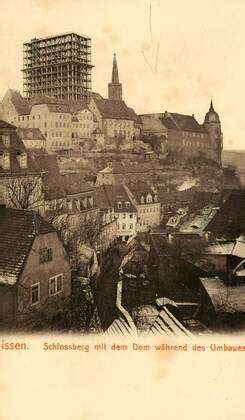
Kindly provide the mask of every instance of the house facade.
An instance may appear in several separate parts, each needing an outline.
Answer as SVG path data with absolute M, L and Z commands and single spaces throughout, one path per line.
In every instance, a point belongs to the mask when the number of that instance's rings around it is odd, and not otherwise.
M 134 184 L 129 184 L 125 187 L 132 201 L 137 209 L 138 216 L 137 223 L 137 232 L 144 232 L 156 227 L 159 226 L 161 217 L 161 206 L 156 192 L 151 187 L 146 184 L 139 182 Z
M 48 311 L 55 312 L 63 303 L 65 298 L 70 296 L 71 288 L 71 277 L 69 260 L 57 233 L 51 225 L 34 212 L 7 208 L 3 204 L 0 207 L 0 250 L 0 322 L 9 321 L 21 321 L 43 311 Z

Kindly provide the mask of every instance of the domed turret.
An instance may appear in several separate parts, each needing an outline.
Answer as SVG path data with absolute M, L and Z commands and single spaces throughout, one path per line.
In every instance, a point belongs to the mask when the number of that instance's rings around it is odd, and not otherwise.
M 209 110 L 205 116 L 204 125 L 206 129 L 209 134 L 209 146 L 211 151 L 211 158 L 216 161 L 221 165 L 221 154 L 223 146 L 223 135 L 222 135 L 220 119 L 218 114 L 214 109 L 212 99 L 211 101 Z
M 212 99 L 211 101 L 209 111 L 207 113 L 205 117 L 205 123 L 220 123 L 219 115 L 218 114 L 214 109 Z

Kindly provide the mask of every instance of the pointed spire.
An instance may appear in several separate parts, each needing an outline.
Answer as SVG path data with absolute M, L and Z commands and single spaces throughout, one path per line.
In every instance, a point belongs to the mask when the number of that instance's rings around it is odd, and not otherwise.
M 112 79 L 111 83 L 108 84 L 108 98 L 112 100 L 122 100 L 122 86 L 120 82 L 119 84 L 119 79 L 117 63 L 116 54 L 114 54 L 113 60 Z
M 209 111 L 214 111 L 213 103 L 212 96 L 211 99 L 210 107 Z
M 112 78 L 112 83 L 114 84 L 118 84 L 119 82 L 118 68 L 117 65 L 116 54 L 114 53 L 113 61 Z

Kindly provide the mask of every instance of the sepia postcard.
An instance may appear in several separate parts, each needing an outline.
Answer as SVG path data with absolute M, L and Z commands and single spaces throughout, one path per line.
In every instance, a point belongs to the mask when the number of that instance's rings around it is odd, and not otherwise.
M 77 0 L 3 0 L 0 33 L 0 403 L 0 420 L 126 420 L 218 420 L 241 420 L 245 419 L 244 388 L 245 320 L 245 133 L 244 111 L 245 37 L 245 4 L 242 0 Z

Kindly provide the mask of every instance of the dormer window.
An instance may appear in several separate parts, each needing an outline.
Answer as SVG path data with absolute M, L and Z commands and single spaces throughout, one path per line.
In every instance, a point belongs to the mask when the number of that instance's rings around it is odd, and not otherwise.
M 10 155 L 8 151 L 4 151 L 2 157 L 2 168 L 5 169 L 10 169 Z
M 158 198 L 156 194 L 154 197 L 154 202 L 157 202 L 158 200 Z
M 5 147 L 10 147 L 10 135 L 8 134 L 6 134 L 2 136 L 3 143 Z
M 141 204 L 144 204 L 144 196 L 142 194 L 141 198 L 140 202 L 141 200 Z
M 89 202 L 91 207 L 93 207 L 93 197 L 89 197 Z
M 85 197 L 82 202 L 83 202 L 84 209 L 85 208 L 87 208 L 87 197 Z
M 152 195 L 150 194 L 148 194 L 146 200 L 147 203 L 152 203 L 153 199 L 152 201 Z
M 121 209 L 122 207 L 122 203 L 120 202 L 118 202 L 118 209 Z
M 20 167 L 24 169 L 27 168 L 27 154 L 24 152 L 20 154 L 19 157 L 19 161 Z
M 126 202 L 126 208 L 130 208 L 130 202 Z

